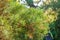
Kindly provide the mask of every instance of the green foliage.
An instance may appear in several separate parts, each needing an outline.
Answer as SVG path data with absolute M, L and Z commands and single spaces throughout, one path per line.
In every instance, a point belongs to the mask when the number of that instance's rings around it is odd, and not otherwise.
M 0 27 L 3 27 L 4 28 L 0 31 L 2 31 L 4 36 L 5 36 L 6 40 L 43 40 L 44 36 L 48 33 L 50 28 L 49 27 L 50 23 L 54 21 L 55 20 L 54 17 L 56 16 L 52 15 L 45 14 L 43 9 L 27 8 L 26 8 L 22 5 L 14 1 L 10 2 L 8 7 L 5 9 L 4 8 L 3 15 L 0 16 Z M 49 14 L 51 12 L 50 10 Z M 47 12 L 48 12 L 48 11 L 47 10 Z M 51 17 L 50 18 L 50 16 L 51 16 Z M 0 29 L 1 29 L 2 28 L 0 28 Z
M 52 8 L 54 12 L 55 10 L 56 13 L 54 14 L 58 14 L 57 17 L 56 21 L 55 21 L 50 24 L 51 30 L 52 35 L 53 33 L 54 39 L 55 40 L 60 40 L 60 36 L 59 38 L 60 32 L 59 33 L 60 27 L 60 5 L 59 7 L 60 3 L 60 0 L 51 0 L 51 3 L 47 5 L 45 5 L 45 8 L 48 9 L 48 8 Z M 52 12 L 52 11 L 51 10 L 51 12 Z M 56 31 L 53 31 L 54 30 Z
M 18 4 L 20 3 L 15 2 L 11 2 L 9 5 L 9 7 L 8 7 L 4 10 L 4 14 L 3 15 L 5 16 L 1 16 L 1 19 L 0 19 L 3 25 L 4 25 L 4 29 L 3 32 L 7 39 L 10 37 L 12 37 L 9 39 L 14 40 L 31 40 L 29 39 L 34 40 L 43 40 L 44 36 L 48 33 L 49 27 L 48 28 L 49 24 L 48 22 L 44 22 L 46 19 L 46 15 L 45 17 L 42 9 L 41 10 L 37 9 L 31 8 L 28 9 L 24 7 L 25 6 Z

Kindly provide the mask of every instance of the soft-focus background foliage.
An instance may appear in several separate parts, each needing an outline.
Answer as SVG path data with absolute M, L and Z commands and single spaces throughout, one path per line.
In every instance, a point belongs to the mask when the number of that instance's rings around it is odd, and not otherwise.
M 44 38 L 49 32 L 53 40 L 60 40 L 60 31 L 59 33 L 60 29 L 60 5 L 59 7 L 60 3 L 60 0 L 48 0 L 47 2 L 47 0 L 42 3 L 44 4 L 40 7 L 41 6 L 34 6 L 33 3 L 31 4 L 26 0 L 27 2 L 27 4 L 25 4 L 30 6 L 30 8 L 27 8 L 26 6 L 19 3 L 18 0 L 0 0 L 0 40 L 44 40 Z

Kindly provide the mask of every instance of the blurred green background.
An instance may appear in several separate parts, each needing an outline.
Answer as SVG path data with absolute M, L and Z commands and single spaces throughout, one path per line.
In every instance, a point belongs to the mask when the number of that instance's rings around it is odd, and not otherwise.
M 0 0 L 0 40 L 60 40 L 60 0 L 44 0 L 42 1 L 36 0 L 38 5 L 40 2 L 44 3 L 40 6 L 36 6 L 34 5 L 34 1 L 32 0 L 25 0 L 27 4 L 21 4 L 20 1 L 22 0 Z M 27 7 L 25 6 L 29 6 L 29 8 Z M 49 35 L 49 39 L 48 37 Z

